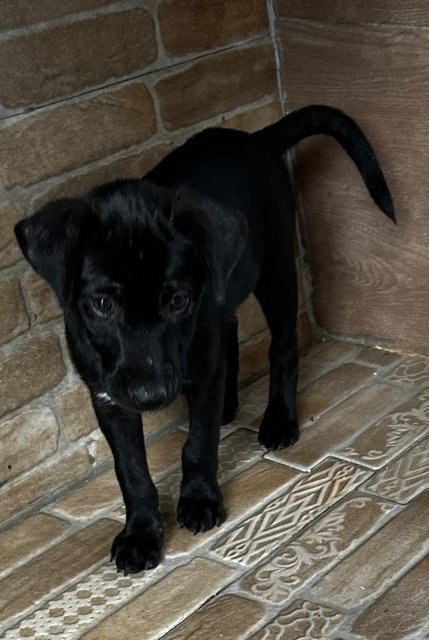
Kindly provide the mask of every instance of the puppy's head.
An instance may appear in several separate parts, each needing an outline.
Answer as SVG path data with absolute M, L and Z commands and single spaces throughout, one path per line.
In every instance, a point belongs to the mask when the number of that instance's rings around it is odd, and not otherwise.
M 115 182 L 98 188 L 83 199 L 65 199 L 53 202 L 17 225 L 15 231 L 22 251 L 32 266 L 53 288 L 63 309 L 71 351 L 92 392 L 102 402 L 108 402 L 139 411 L 168 405 L 181 391 L 187 368 L 187 354 L 193 339 L 201 303 L 221 304 L 225 296 L 229 276 L 240 256 L 245 240 L 245 226 L 238 216 L 184 188 L 172 190 L 136 180 Z

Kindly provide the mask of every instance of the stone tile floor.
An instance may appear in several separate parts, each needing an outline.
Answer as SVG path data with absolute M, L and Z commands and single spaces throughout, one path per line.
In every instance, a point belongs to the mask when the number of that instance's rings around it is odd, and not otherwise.
M 174 516 L 180 478 L 180 450 L 185 437 L 185 426 L 171 431 L 149 447 L 149 462 L 159 490 L 166 529 L 165 557 L 158 569 L 135 576 L 118 575 L 108 560 L 111 539 L 121 527 L 124 515 L 119 490 L 111 468 L 0 534 L 2 553 L 0 572 L 0 637 L 9 640 L 21 638 L 102 639 L 235 640 L 249 638 L 262 640 L 329 639 L 381 639 L 429 638 L 429 564 L 428 553 L 429 509 L 429 451 L 429 358 L 405 356 L 358 345 L 327 341 L 314 346 L 302 359 L 299 404 L 302 427 L 301 440 L 291 449 L 267 453 L 257 444 L 256 431 L 267 395 L 267 377 L 242 390 L 240 412 L 235 422 L 224 430 L 220 450 L 220 475 L 229 518 L 221 528 L 198 537 L 178 528 Z

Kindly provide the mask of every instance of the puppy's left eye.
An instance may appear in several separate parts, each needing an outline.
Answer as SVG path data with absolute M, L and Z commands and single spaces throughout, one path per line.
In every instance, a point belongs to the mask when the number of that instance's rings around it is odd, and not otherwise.
M 189 304 L 190 300 L 189 295 L 184 291 L 178 291 L 172 295 L 169 305 L 170 311 L 176 315 L 184 312 L 187 308 Z
M 93 311 L 99 316 L 105 318 L 109 317 L 113 311 L 113 303 L 110 297 L 106 295 L 97 295 L 90 298 L 90 305 Z

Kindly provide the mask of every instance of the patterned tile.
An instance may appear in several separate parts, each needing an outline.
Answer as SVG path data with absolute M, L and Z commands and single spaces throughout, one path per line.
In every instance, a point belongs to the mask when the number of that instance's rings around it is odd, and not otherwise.
M 314 518 L 335 504 L 358 486 L 368 477 L 368 473 L 352 465 L 336 461 L 328 461 L 296 483 L 290 491 L 267 505 L 262 511 L 247 519 L 238 527 L 221 539 L 212 551 L 219 557 L 245 565 L 251 565 L 261 561 L 274 550 L 278 544 L 284 542 Z
M 145 573 L 137 577 L 129 576 L 125 577 L 117 573 L 112 564 L 102 566 L 87 576 L 81 579 L 77 584 L 63 592 L 60 596 L 51 599 L 42 607 L 38 609 L 4 634 L 5 640 L 20 640 L 24 638 L 44 638 L 59 637 L 63 640 L 77 639 L 85 631 L 143 591 L 151 583 L 157 579 L 160 569 Z
M 0 623 L 49 598 L 49 594 L 64 588 L 83 574 L 88 572 L 102 562 L 109 553 L 112 538 L 118 533 L 120 528 L 119 523 L 108 520 L 101 520 L 83 529 L 46 551 L 18 569 L 0 582 Z
M 353 626 L 352 631 L 362 637 L 374 640 L 403 640 L 407 638 L 428 638 L 429 629 L 428 602 L 429 556 L 427 556 L 417 564 L 399 581 L 362 614 L 358 617 Z
M 342 615 L 332 609 L 311 602 L 301 601 L 296 601 L 293 605 L 279 614 L 273 621 L 252 637 L 252 640 L 313 640 L 319 639 L 324 640 L 332 632 L 337 628 L 342 621 Z
M 394 506 L 382 500 L 374 499 L 358 494 L 352 495 L 322 518 L 294 541 L 285 547 L 283 546 L 270 561 L 258 568 L 242 580 L 241 588 L 257 598 L 276 604 L 283 604 L 306 584 L 337 563 L 351 550 L 365 540 L 386 521 Z
M 308 470 L 341 447 L 349 440 L 364 430 L 380 416 L 386 413 L 405 398 L 407 391 L 400 390 L 392 385 L 384 384 L 374 384 L 359 390 L 335 407 L 330 410 L 308 427 L 301 430 L 300 438 L 294 446 L 266 454 L 267 458 Z
M 87 640 L 110 640 L 123 637 L 129 640 L 153 640 L 183 621 L 184 617 L 191 614 L 206 601 L 234 578 L 234 572 L 231 568 L 203 559 L 197 558 L 186 564 L 175 569 L 158 582 L 152 585 L 140 595 L 134 598 L 112 615 L 81 637 Z
M 344 608 L 355 608 L 370 598 L 377 595 L 390 586 L 393 581 L 409 566 L 415 563 L 429 548 L 427 533 L 429 525 L 429 493 L 420 496 L 385 525 L 322 578 L 312 590 L 315 597 Z
M 188 530 L 179 528 L 176 517 L 176 507 L 174 502 L 168 512 L 163 513 L 166 528 L 165 535 L 165 554 L 167 558 L 185 554 L 210 541 L 222 534 L 225 529 L 234 525 L 277 494 L 284 489 L 299 477 L 299 472 L 282 465 L 278 465 L 264 461 L 261 461 L 233 478 L 222 487 L 225 507 L 227 514 L 227 522 L 220 528 L 215 528 L 205 533 L 196 536 L 191 534 Z
M 376 473 L 365 485 L 365 489 L 370 492 L 380 496 L 385 497 L 400 503 L 407 503 L 420 492 L 429 487 L 429 439 L 424 439 L 421 443 L 410 449 L 397 460 L 382 470 Z
M 398 382 L 404 384 L 411 384 L 420 385 L 429 383 L 429 358 L 417 356 L 412 358 L 407 358 L 395 368 L 392 372 L 387 375 L 385 379 L 394 382 Z
M 360 434 L 346 447 L 340 450 L 339 456 L 351 461 L 376 469 L 380 468 L 409 446 L 418 438 L 427 432 L 429 420 L 429 388 L 399 407 L 398 410 L 384 417 L 364 432 Z

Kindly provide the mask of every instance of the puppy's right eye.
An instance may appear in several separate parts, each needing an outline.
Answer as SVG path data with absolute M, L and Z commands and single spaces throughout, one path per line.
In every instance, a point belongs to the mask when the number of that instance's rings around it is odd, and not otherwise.
M 93 312 L 97 315 L 104 318 L 108 317 L 112 314 L 113 310 L 113 303 L 110 297 L 106 295 L 97 295 L 90 298 L 90 306 Z

